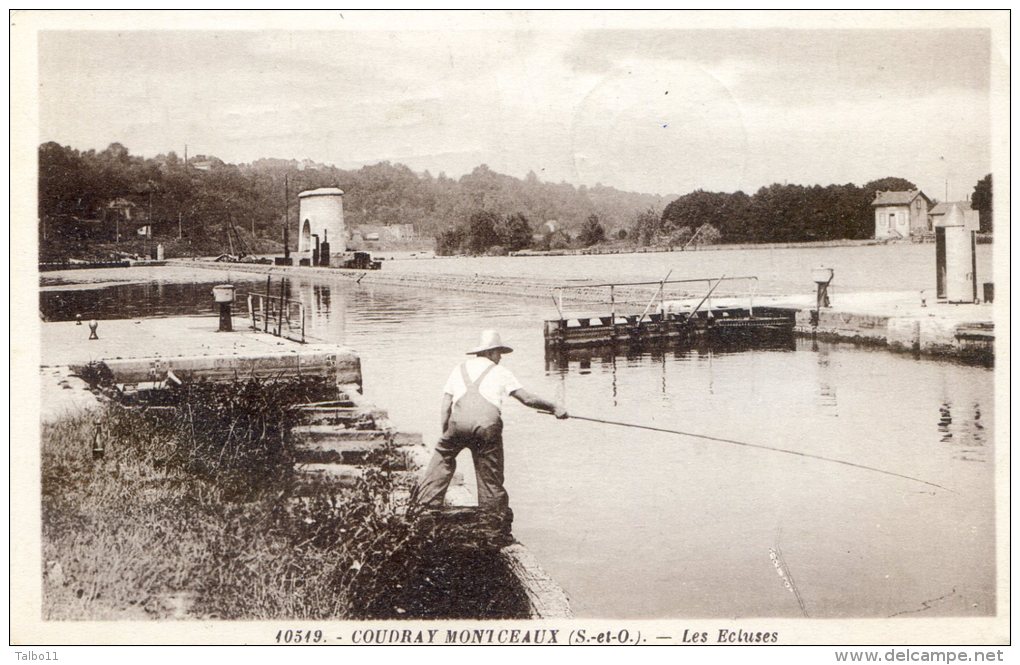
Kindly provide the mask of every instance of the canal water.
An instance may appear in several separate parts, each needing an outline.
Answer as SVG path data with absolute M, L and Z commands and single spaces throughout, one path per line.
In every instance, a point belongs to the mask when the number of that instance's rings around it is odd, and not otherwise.
M 540 415 L 512 401 L 505 410 L 506 482 L 516 517 L 514 533 L 566 590 L 578 617 L 622 618 L 980 616 L 995 613 L 994 380 L 989 369 L 840 344 L 788 340 L 742 348 L 677 348 L 617 355 L 598 353 L 545 356 L 541 320 L 555 317 L 553 303 L 479 295 L 293 281 L 289 293 L 307 303 L 310 336 L 351 346 L 361 354 L 366 395 L 385 409 L 401 429 L 422 432 L 430 445 L 439 435 L 440 387 L 483 328 L 496 328 L 515 350 L 502 361 L 532 391 L 562 400 L 574 414 L 709 435 L 840 459 L 929 481 L 949 490 L 842 465 L 693 438 Z M 137 284 L 40 293 L 44 319 L 140 317 L 206 313 L 215 326 L 210 295 L 211 281 L 180 284 Z M 234 280 L 241 292 L 264 289 L 264 279 Z M 468 458 L 460 466 L 473 481 Z

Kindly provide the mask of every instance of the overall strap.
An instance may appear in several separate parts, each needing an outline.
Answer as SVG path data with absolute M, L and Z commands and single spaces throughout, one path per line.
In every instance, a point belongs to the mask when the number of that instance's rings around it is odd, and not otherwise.
M 490 364 L 490 365 L 483 370 L 483 371 L 475 381 L 474 386 L 477 390 L 480 386 L 487 374 L 497 366 L 494 364 Z
M 491 364 L 485 368 L 475 381 L 471 381 L 467 370 L 466 363 L 462 363 L 460 367 L 462 377 L 465 387 L 468 392 L 477 392 L 482 382 L 487 375 L 495 366 L 495 364 Z

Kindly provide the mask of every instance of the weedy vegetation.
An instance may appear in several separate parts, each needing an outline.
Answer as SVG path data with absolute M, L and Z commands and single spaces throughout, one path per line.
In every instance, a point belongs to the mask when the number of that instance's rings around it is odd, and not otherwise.
M 498 548 L 479 541 L 485 532 L 411 509 L 400 500 L 410 481 L 406 476 L 386 470 L 385 458 L 354 487 L 324 488 L 296 497 L 292 447 L 288 432 L 295 416 L 289 405 L 316 398 L 321 387 L 307 381 L 247 381 L 228 384 L 186 384 L 163 401 L 131 409 L 114 402 L 102 412 L 77 416 L 43 428 L 41 449 L 43 597 L 43 619 L 281 619 L 463 617 L 508 618 L 526 616 L 526 598 L 498 560 Z

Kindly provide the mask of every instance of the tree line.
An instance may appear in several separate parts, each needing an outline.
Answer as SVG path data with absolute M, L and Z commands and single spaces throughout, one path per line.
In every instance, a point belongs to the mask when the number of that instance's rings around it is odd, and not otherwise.
M 522 179 L 494 172 L 484 164 L 458 179 L 413 171 L 405 165 L 383 162 L 353 170 L 296 160 L 262 159 L 246 164 L 231 164 L 200 154 L 183 161 L 174 151 L 144 159 L 117 142 L 100 151 L 81 151 L 49 141 L 39 147 L 39 219 L 58 242 L 64 230 L 80 227 L 80 221 L 100 219 L 113 200 L 128 200 L 151 222 L 156 237 L 182 235 L 193 253 L 217 253 L 226 249 L 228 228 L 240 229 L 250 238 L 281 242 L 284 216 L 293 224 L 297 217 L 297 192 L 320 187 L 343 188 L 347 227 L 362 225 L 411 224 L 419 236 L 434 238 L 438 253 L 500 253 L 528 248 L 555 249 L 606 243 L 682 246 L 691 243 L 793 242 L 871 238 L 874 233 L 873 201 L 878 190 L 915 190 L 911 181 L 889 176 L 863 184 L 818 185 L 772 184 L 752 194 L 696 191 L 675 198 L 629 192 L 599 185 L 591 187 L 541 181 L 533 171 Z M 991 175 L 978 182 L 971 201 L 981 214 L 983 230 L 991 230 Z M 297 234 L 291 228 L 290 241 L 294 247 Z M 291 193 L 285 201 L 285 180 Z
M 899 177 L 884 177 L 859 186 L 851 183 L 825 186 L 815 185 L 775 184 L 763 187 L 750 196 L 740 191 L 733 193 L 695 191 L 671 201 L 659 216 L 652 209 L 639 216 L 633 231 L 639 244 L 682 245 L 693 239 L 702 242 L 743 243 L 827 241 L 845 239 L 864 239 L 874 237 L 874 200 L 878 191 L 907 191 L 918 189 L 913 182 Z M 972 207 L 979 212 L 981 232 L 992 232 L 992 177 L 990 173 L 976 183 L 970 198 Z
M 690 239 L 699 228 L 709 224 L 712 234 L 725 243 L 796 242 L 871 238 L 874 234 L 874 211 L 871 204 L 879 190 L 901 191 L 917 189 L 913 182 L 897 177 L 887 177 L 866 183 L 863 187 L 852 184 L 822 186 L 818 185 L 774 184 L 760 188 L 755 194 L 696 191 L 680 197 L 668 204 L 656 223 L 645 217 L 637 230 L 641 243 L 664 242 L 678 244 Z

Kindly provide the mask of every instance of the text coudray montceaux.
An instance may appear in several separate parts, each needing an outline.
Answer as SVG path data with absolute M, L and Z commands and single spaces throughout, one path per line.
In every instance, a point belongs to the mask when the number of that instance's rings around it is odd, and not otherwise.
M 567 636 L 560 629 L 467 629 L 453 630 L 369 629 L 352 631 L 351 641 L 356 644 L 564 644 L 568 642 Z M 694 644 L 776 644 L 779 639 L 778 632 L 753 631 L 724 629 L 708 631 L 694 631 L 685 628 L 680 634 L 677 643 Z

